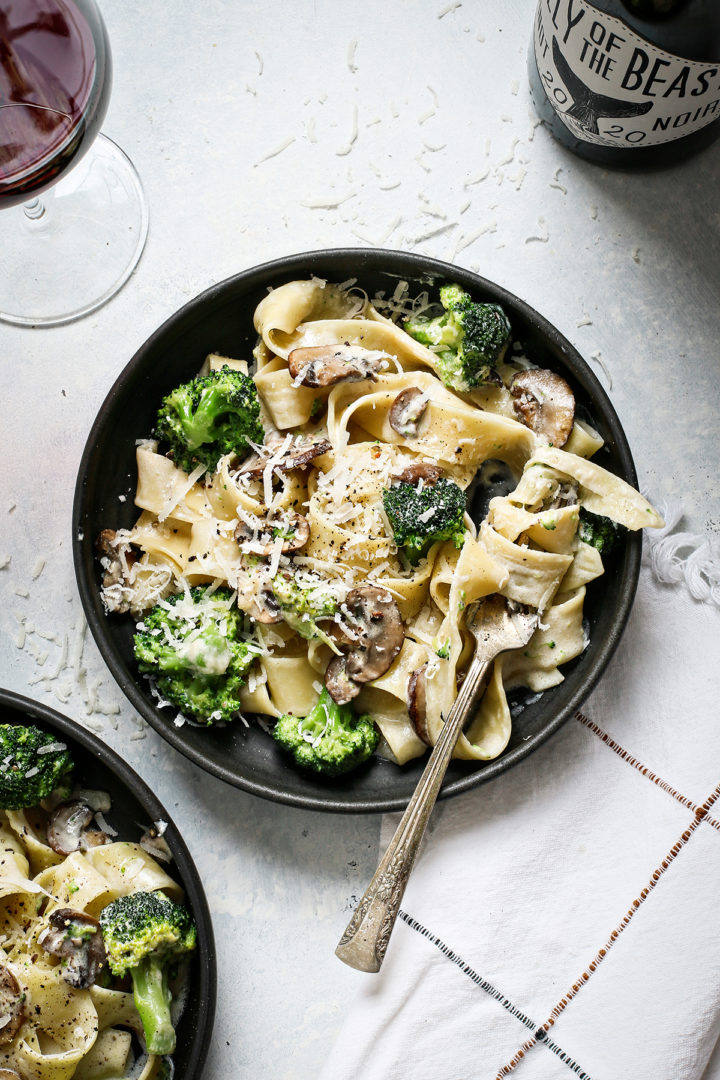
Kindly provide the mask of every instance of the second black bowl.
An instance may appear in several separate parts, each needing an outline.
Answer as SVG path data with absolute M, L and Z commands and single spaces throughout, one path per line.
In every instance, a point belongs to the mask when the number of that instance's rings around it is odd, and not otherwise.
M 214 939 L 210 915 L 202 883 L 189 851 L 176 826 L 164 807 L 137 774 L 112 750 L 78 724 L 45 705 L 0 688 L 0 723 L 34 725 L 57 736 L 68 746 L 75 764 L 75 775 L 83 787 L 108 793 L 113 801 L 109 817 L 118 833 L 118 840 L 138 842 L 145 826 L 160 820 L 168 823 L 164 835 L 173 855 L 173 862 L 166 870 L 184 889 L 186 906 L 191 910 L 197 927 L 197 947 L 192 956 L 186 1001 L 177 1029 L 177 1045 L 173 1056 L 174 1080 L 199 1080 L 210 1045 L 215 1013 L 217 973 Z
M 100 575 L 92 543 L 102 528 L 128 527 L 134 522 L 135 440 L 150 436 L 159 402 L 170 389 L 196 374 L 208 352 L 249 359 L 255 340 L 253 311 L 268 289 L 312 274 L 338 283 L 353 278 L 371 296 L 382 290 L 391 294 L 402 279 L 416 292 L 455 280 L 477 299 L 499 302 L 510 316 L 515 339 L 520 341 L 530 359 L 563 375 L 606 443 L 593 460 L 633 485 L 637 483 L 631 453 L 618 417 L 597 378 L 566 338 L 530 306 L 498 285 L 458 267 L 403 252 L 343 249 L 294 255 L 255 267 L 213 286 L 168 319 L 132 358 L 110 391 L 90 432 L 78 475 L 73 514 L 73 550 L 78 585 L 90 629 L 114 677 L 135 708 L 173 746 L 204 769 L 231 784 L 264 797 L 312 809 L 330 811 L 385 811 L 405 808 L 425 763 L 417 760 L 401 768 L 377 759 L 367 768 L 329 785 L 293 769 L 260 726 L 231 725 L 222 730 L 174 726 L 168 712 L 160 711 L 134 661 L 132 643 L 134 625 L 130 617 L 106 616 L 100 595 Z M 528 756 L 573 714 L 598 680 L 619 641 L 632 605 L 641 560 L 641 534 L 628 533 L 620 549 L 608 563 L 600 587 L 589 586 L 584 610 L 591 640 L 582 655 L 562 668 L 566 681 L 534 700 L 519 701 L 509 745 L 499 758 L 485 763 L 452 761 L 440 797 L 457 794 L 496 776 Z

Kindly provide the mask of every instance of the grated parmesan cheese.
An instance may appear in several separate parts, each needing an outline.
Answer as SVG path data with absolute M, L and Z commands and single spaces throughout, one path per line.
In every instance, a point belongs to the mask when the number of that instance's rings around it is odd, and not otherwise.
M 254 168 L 267 161 L 279 155 L 287 149 L 295 140 L 295 136 L 290 136 L 276 147 L 268 152 L 261 158 L 253 164 Z
M 67 749 L 67 744 L 60 742 L 53 742 L 55 743 L 46 744 L 38 748 L 37 753 L 40 756 L 50 753 L 61 752 Z
M 186 481 L 178 485 L 173 485 L 173 489 L 168 493 L 166 501 L 162 508 L 158 514 L 158 521 L 163 522 L 172 514 L 172 512 L 185 497 L 200 478 L 206 471 L 206 466 L 200 463 L 188 476 Z
M 352 148 L 358 137 L 358 109 L 356 104 L 353 107 L 351 134 L 348 143 L 340 149 L 335 151 L 336 156 L 346 156 L 351 152 Z
M 111 827 L 100 810 L 95 813 L 95 819 L 101 830 L 109 836 L 114 837 L 118 835 L 118 831 Z

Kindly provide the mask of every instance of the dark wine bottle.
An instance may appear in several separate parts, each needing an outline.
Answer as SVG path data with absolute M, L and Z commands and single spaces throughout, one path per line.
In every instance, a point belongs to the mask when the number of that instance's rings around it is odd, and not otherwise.
M 630 169 L 664 166 L 681 162 L 720 136 L 720 0 L 538 0 L 528 64 L 532 98 L 538 114 L 559 141 L 581 157 L 608 166 Z

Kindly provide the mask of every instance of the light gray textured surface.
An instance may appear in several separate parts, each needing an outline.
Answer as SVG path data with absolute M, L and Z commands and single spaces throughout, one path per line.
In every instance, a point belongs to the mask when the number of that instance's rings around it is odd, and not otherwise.
M 84 640 L 71 560 L 70 515 L 76 471 L 90 424 L 116 376 L 146 337 L 179 306 L 215 281 L 270 258 L 320 247 L 377 245 L 419 251 L 475 269 L 518 294 L 556 323 L 605 379 L 633 449 L 641 485 L 655 499 L 681 500 L 691 528 L 718 533 L 717 343 L 720 338 L 720 209 L 717 202 L 720 143 L 680 167 L 649 175 L 612 173 L 573 158 L 535 126 L 524 71 L 534 0 L 467 2 L 269 2 L 176 0 L 173 5 L 101 1 L 114 51 L 116 85 L 103 131 L 123 147 L 140 171 L 150 206 L 150 236 L 138 270 L 122 292 L 96 314 L 63 329 L 36 331 L 0 327 L 4 413 L 4 473 L 0 506 L 0 555 L 12 558 L 0 574 L 0 669 L 4 686 L 40 699 L 98 730 L 149 781 L 183 830 L 204 878 L 221 948 L 217 1025 L 207 1078 L 311 1078 L 360 978 L 333 958 L 334 945 L 376 864 L 379 818 L 329 817 L 266 803 L 228 788 L 185 762 L 132 713 L 88 637 Z M 68 665 L 53 682 L 42 678 L 61 667 L 66 633 Z

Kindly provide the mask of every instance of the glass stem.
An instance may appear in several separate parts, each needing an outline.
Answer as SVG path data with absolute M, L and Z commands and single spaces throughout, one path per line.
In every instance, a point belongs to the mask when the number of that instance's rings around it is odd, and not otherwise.
M 27 218 L 31 220 L 37 220 L 45 214 L 45 206 L 37 196 L 36 198 L 23 205 L 24 212 Z

